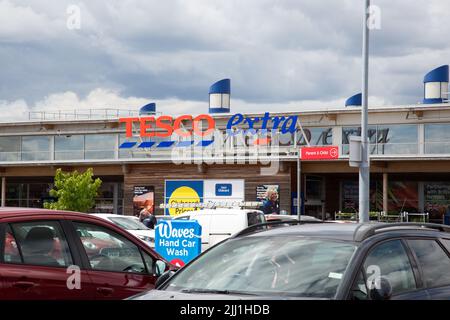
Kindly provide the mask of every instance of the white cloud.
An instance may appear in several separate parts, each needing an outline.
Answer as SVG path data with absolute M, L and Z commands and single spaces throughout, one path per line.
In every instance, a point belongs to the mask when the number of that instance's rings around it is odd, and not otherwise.
M 83 98 L 72 92 L 55 93 L 48 96 L 32 105 L 27 104 L 24 100 L 8 101 L 0 101 L 0 112 L 5 115 L 1 122 L 8 122 L 34 120 L 43 120 L 43 112 L 47 113 L 44 119 L 73 119 L 76 112 L 80 119 L 86 119 L 91 110 L 94 117 L 100 117 L 106 114 L 111 116 L 115 115 L 114 110 L 131 111 L 137 112 L 139 108 L 150 102 L 156 102 L 158 112 L 169 115 L 192 114 L 208 113 L 208 101 L 182 100 L 175 98 L 160 100 L 152 100 L 147 98 L 131 97 L 122 97 L 119 91 L 102 88 L 97 88 Z M 329 100 L 316 100 L 290 101 L 283 103 L 251 103 L 238 99 L 231 99 L 231 113 L 259 113 L 267 111 L 272 112 L 280 112 L 318 110 L 324 110 L 344 107 L 345 99 Z M 390 104 L 381 97 L 372 97 L 368 103 L 372 106 Z

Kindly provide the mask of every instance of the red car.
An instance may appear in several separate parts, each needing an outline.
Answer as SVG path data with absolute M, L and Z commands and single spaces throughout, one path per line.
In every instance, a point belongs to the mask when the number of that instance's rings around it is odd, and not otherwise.
M 154 288 L 157 278 L 166 271 L 177 269 L 160 256 L 151 248 L 134 236 L 106 220 L 82 213 L 25 208 L 0 208 L 0 299 L 123 299 Z

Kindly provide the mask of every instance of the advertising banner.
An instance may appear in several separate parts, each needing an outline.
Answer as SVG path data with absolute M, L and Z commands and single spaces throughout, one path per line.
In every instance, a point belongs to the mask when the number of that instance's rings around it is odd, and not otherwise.
M 191 220 L 161 220 L 157 225 L 155 229 L 155 250 L 164 258 L 171 263 L 177 266 L 182 267 L 196 257 L 201 253 L 201 235 L 202 233 L 201 226 L 197 221 Z
M 279 185 L 258 185 L 256 188 L 256 200 L 263 202 L 263 205 L 260 209 L 266 214 L 279 214 L 280 212 Z
M 219 206 L 224 202 L 230 203 L 233 202 L 244 202 L 244 180 L 236 179 L 228 179 L 230 180 L 221 179 L 217 180 L 209 179 L 207 180 L 166 180 L 165 185 L 165 204 L 172 205 L 178 204 L 181 207 L 166 208 L 165 211 L 166 215 L 176 216 L 189 211 L 200 210 L 200 207 L 183 207 L 182 204 L 209 203 L 216 204 Z
M 133 191 L 133 212 L 135 216 L 139 216 L 139 213 L 145 208 L 151 213 L 155 212 L 154 211 L 154 187 L 152 186 L 134 186 Z
M 169 204 L 172 205 L 176 204 L 180 205 L 184 203 L 204 203 L 204 180 L 165 180 L 165 204 Z M 180 207 L 178 208 L 165 208 L 165 214 L 167 215 L 176 216 L 185 212 L 196 210 L 200 210 L 198 208 Z
M 232 179 L 224 180 L 226 179 L 216 180 L 204 180 L 204 202 L 216 202 L 225 200 L 228 201 L 244 201 L 244 180 L 236 179 Z

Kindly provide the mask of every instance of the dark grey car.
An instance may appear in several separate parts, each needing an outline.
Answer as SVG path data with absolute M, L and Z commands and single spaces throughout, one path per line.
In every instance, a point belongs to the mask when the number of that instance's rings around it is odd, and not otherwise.
M 325 223 L 301 224 L 292 225 L 280 224 L 286 227 L 274 227 L 277 223 L 251 227 L 213 247 L 166 280 L 158 289 L 135 296 L 134 299 L 294 299 L 350 299 L 359 300 L 382 299 L 450 299 L 450 228 L 441 225 L 409 223 L 395 224 L 374 223 L 360 224 Z M 272 225 L 268 231 L 266 225 Z

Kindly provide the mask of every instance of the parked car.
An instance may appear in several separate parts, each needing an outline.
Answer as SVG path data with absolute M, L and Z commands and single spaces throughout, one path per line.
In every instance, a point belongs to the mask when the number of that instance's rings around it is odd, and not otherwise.
M 132 235 L 111 222 L 94 216 L 81 213 L 25 208 L 0 208 L 0 299 L 122 299 L 153 288 L 157 279 L 164 271 L 176 269 L 149 247 Z
M 177 220 L 181 219 L 188 220 L 197 220 L 202 228 L 202 250 L 203 252 L 217 243 L 246 228 L 252 225 L 266 222 L 263 212 L 258 210 L 221 208 L 219 209 L 207 209 L 188 212 L 177 216 L 172 219 Z
M 450 299 L 450 228 L 442 225 L 414 223 L 367 223 L 361 224 L 311 223 L 298 225 L 298 221 L 295 225 L 264 230 L 251 227 L 237 234 L 204 253 L 176 273 L 167 273 L 160 278 L 166 280 L 155 290 L 135 296 L 137 300 L 153 299 L 340 299 L 362 300 L 379 299 Z
M 109 221 L 113 223 L 134 235 L 152 247 L 154 247 L 155 243 L 155 233 L 154 229 L 149 228 L 139 221 L 139 217 L 113 214 L 90 214 L 92 215 Z

